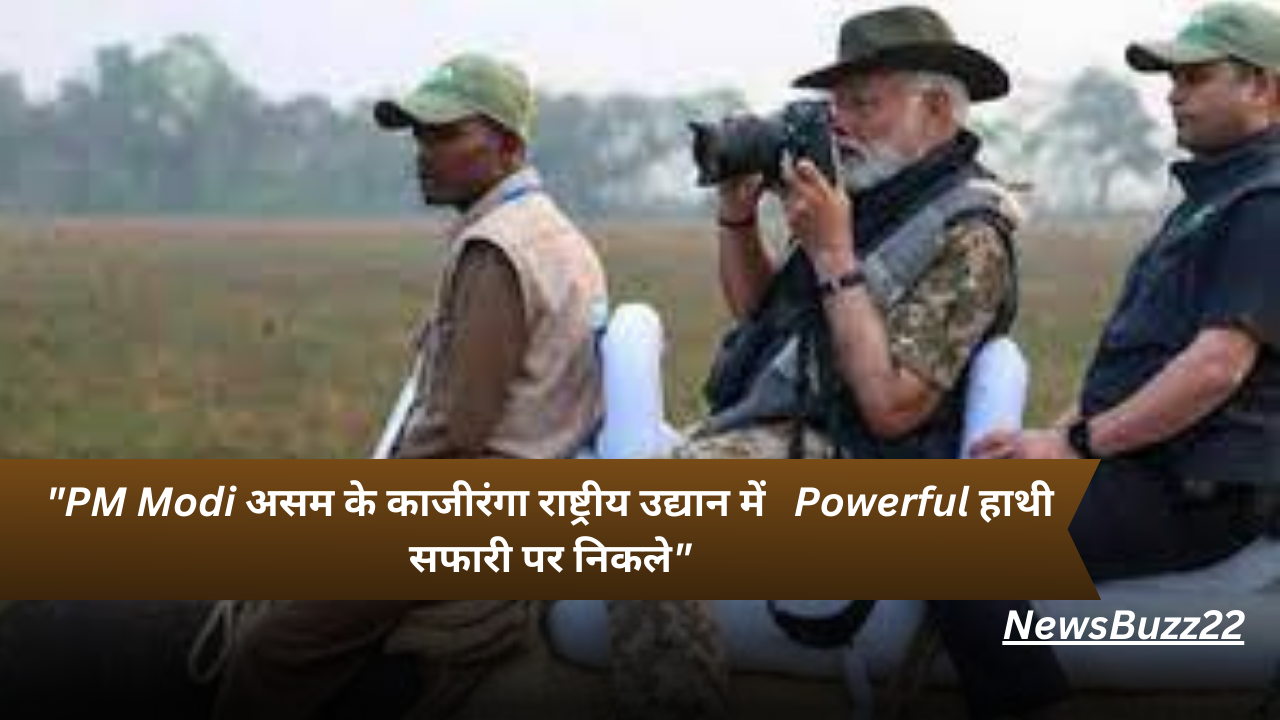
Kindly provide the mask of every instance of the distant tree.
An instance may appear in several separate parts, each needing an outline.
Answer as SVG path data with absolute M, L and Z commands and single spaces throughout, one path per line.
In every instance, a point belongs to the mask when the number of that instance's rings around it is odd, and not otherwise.
M 24 175 L 31 174 L 25 199 L 29 205 L 67 212 L 212 211 L 220 208 L 216 195 L 236 185 L 235 165 L 251 135 L 236 118 L 253 113 L 254 95 L 233 74 L 207 41 L 194 36 L 178 36 L 150 55 L 136 56 L 128 46 L 109 46 L 97 51 L 92 73 L 86 78 L 66 81 L 49 107 L 28 110 L 28 149 L 23 152 Z
M 181 34 L 142 54 L 123 44 L 98 49 L 89 73 L 63 82 L 53 100 L 31 104 L 16 76 L 0 76 L 0 208 L 68 213 L 169 213 L 289 215 L 398 214 L 419 209 L 413 188 L 412 139 L 380 132 L 373 124 L 368 101 L 343 110 L 316 94 L 273 103 L 238 76 L 205 37 Z M 686 124 L 690 118 L 720 115 L 745 105 L 736 93 L 720 92 L 684 97 L 544 95 L 533 155 L 551 187 L 574 211 L 589 215 L 687 212 L 695 206 Z
M 610 213 L 649 214 L 657 204 L 677 202 L 693 203 L 697 196 L 692 191 L 693 170 L 688 157 L 689 139 L 688 120 L 711 114 L 722 114 L 745 105 L 735 92 L 714 92 L 686 97 L 652 98 L 633 95 L 615 95 L 592 100 L 578 95 L 543 96 L 537 135 L 534 145 L 534 158 L 559 196 L 580 213 L 595 215 Z M 688 168 L 684 175 L 672 168 Z
M 1104 213 L 1113 209 L 1113 196 L 1116 183 L 1127 175 L 1143 182 L 1163 165 L 1164 158 L 1153 137 L 1156 125 L 1143 106 L 1139 94 L 1128 82 L 1105 70 L 1090 68 L 1079 74 L 1066 89 L 1061 102 L 1038 129 L 1046 158 L 1060 188 L 1074 189 L 1078 209 Z
M 1044 147 L 1044 137 L 1014 116 L 1007 115 L 971 120 L 970 127 L 984 142 L 984 157 L 1005 180 L 1030 184 L 1034 184 L 1030 176 L 1043 153 Z
M 17 206 L 21 190 L 23 146 L 31 131 L 28 126 L 30 119 L 24 90 L 20 77 L 11 73 L 2 73 L 0 77 L 0 158 L 6 158 L 0 165 L 0 209 Z

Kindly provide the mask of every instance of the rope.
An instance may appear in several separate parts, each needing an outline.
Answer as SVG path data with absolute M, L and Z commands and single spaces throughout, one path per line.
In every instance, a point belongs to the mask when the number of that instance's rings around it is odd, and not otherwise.
M 217 600 L 213 605 L 192 642 L 187 659 L 187 669 L 190 679 L 198 685 L 208 685 L 216 680 L 230 660 L 240 636 L 246 628 L 255 624 L 271 610 L 272 601 L 253 601 Z

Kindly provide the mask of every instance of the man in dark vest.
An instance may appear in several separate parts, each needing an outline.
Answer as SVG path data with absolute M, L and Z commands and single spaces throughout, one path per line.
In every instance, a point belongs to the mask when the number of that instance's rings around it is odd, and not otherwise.
M 1071 534 L 1094 580 L 1191 569 L 1219 560 L 1256 538 L 1274 518 L 1274 492 L 1280 481 L 1280 229 L 1280 14 L 1255 3 L 1211 4 L 1195 15 L 1174 41 L 1130 45 L 1126 59 L 1137 72 L 1165 72 L 1173 82 L 1168 98 L 1180 145 L 1192 155 L 1171 168 L 1186 197 L 1133 263 L 1116 310 L 1106 326 L 1086 374 L 1078 406 L 1054 429 L 992 435 L 976 444 L 983 457 L 1102 458 L 1102 462 L 1071 524 Z
M 964 127 L 970 104 L 999 99 L 1010 89 L 1006 72 L 986 54 L 957 42 L 945 20 L 925 8 L 898 7 L 854 17 L 842 29 L 837 62 L 798 79 L 797 86 L 828 91 L 845 187 L 833 187 L 808 159 L 795 164 L 782 194 L 793 244 L 782 258 L 772 258 L 760 231 L 757 212 L 765 189 L 759 176 L 727 180 L 719 190 L 720 273 L 725 299 L 738 324 L 722 352 L 709 387 L 713 416 L 694 440 L 677 450 L 677 457 L 755 458 L 834 455 L 842 457 L 956 457 L 959 451 L 963 394 L 971 356 L 984 340 L 1012 319 L 1016 292 L 1011 235 L 1019 221 L 1016 202 L 979 163 L 980 141 Z M 781 367 L 781 375 L 800 378 L 797 407 L 753 409 L 751 396 Z M 892 259 L 903 246 L 924 247 L 927 261 L 907 270 Z M 804 443 L 795 437 L 798 418 L 805 428 Z

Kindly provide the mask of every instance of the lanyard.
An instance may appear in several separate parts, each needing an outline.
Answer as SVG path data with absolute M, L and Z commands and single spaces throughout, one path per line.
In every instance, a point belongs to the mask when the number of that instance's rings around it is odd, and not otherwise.
M 537 183 L 530 183 L 509 189 L 500 196 L 497 205 L 500 207 L 516 201 L 526 196 L 541 192 L 542 188 Z

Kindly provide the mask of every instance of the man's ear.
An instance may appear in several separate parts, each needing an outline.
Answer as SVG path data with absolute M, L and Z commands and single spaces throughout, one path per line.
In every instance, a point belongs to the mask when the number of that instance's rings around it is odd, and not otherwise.
M 1280 74 L 1272 72 L 1261 73 L 1267 99 L 1270 102 L 1273 113 L 1280 113 Z
M 495 149 L 503 159 L 517 164 L 524 162 L 526 150 L 524 141 L 515 134 L 505 130 L 502 130 L 494 134 Z
M 954 116 L 954 109 L 952 106 L 952 98 L 950 94 L 938 88 L 931 88 L 925 92 L 923 98 L 931 114 L 941 119 L 944 119 L 949 122 Z
M 1249 68 L 1247 79 L 1251 94 L 1273 105 L 1280 101 L 1280 75 L 1263 69 Z
M 921 106 L 918 111 L 923 112 L 923 116 L 928 132 L 940 135 L 948 133 L 953 127 L 954 116 L 951 97 L 946 92 L 931 88 L 920 96 Z
M 525 151 L 525 144 L 523 140 L 513 133 L 507 132 L 502 133 L 503 150 L 514 155 L 523 155 Z

